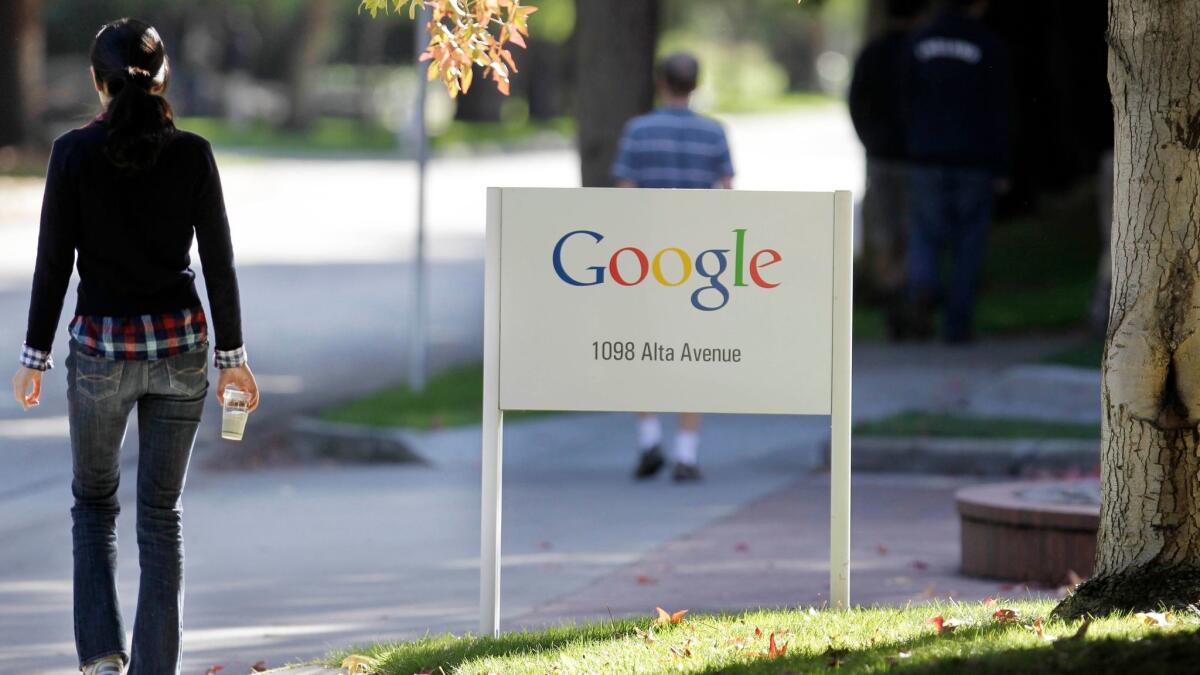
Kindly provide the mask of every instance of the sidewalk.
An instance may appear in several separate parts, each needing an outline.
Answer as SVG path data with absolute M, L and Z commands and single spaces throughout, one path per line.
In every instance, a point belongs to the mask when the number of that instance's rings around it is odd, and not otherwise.
M 807 476 L 695 531 L 661 545 L 648 555 L 601 577 L 582 589 L 559 597 L 514 620 L 506 628 L 535 628 L 570 621 L 604 620 L 611 616 L 653 616 L 656 605 L 672 611 L 715 612 L 794 606 L 825 606 L 829 596 L 828 540 L 829 492 L 827 475 Z M 1056 591 L 963 577 L 959 574 L 958 523 L 953 497 L 956 488 L 971 484 L 970 480 L 935 477 L 894 476 L 874 474 L 854 478 L 851 596 L 852 604 L 918 604 L 935 599 L 969 601 L 998 597 L 1021 599 L 1051 595 Z
M 761 604 L 820 603 L 827 584 L 827 487 L 817 469 L 828 433 L 827 418 L 708 415 L 700 453 L 708 478 L 700 485 L 677 486 L 666 480 L 637 484 L 628 478 L 635 456 L 632 414 L 577 414 L 506 424 L 504 516 L 504 626 L 512 627 L 608 616 L 606 611 L 638 613 L 677 604 L 695 611 Z M 469 428 L 445 432 L 430 452 L 431 466 L 305 466 L 257 471 L 194 472 L 184 499 L 188 558 L 188 605 L 185 629 L 185 672 L 199 673 L 218 663 L 228 672 L 243 672 L 260 659 L 272 666 L 323 655 L 331 648 L 445 631 L 466 632 L 477 628 L 478 587 L 479 431 Z M 956 581 L 957 525 L 948 496 L 956 482 L 914 476 L 900 478 L 858 475 L 854 500 L 853 600 L 860 603 L 903 602 L 929 594 L 974 597 L 1004 593 L 997 584 Z M 72 668 L 69 531 L 66 510 L 52 505 L 39 525 L 19 530 L 22 546 L 0 549 L 0 605 L 11 609 L 0 617 L 0 672 L 61 673 Z M 960 410 L 980 383 L 990 382 L 1011 365 L 1035 361 L 1062 341 L 991 342 L 953 351 L 939 346 L 859 347 L 855 361 L 855 416 L 861 420 L 911 408 Z M 136 594 L 137 567 L 131 518 L 121 521 L 121 595 L 130 601 Z M 124 481 L 120 497 L 133 505 L 132 481 Z M 25 503 L 9 502 L 17 514 Z

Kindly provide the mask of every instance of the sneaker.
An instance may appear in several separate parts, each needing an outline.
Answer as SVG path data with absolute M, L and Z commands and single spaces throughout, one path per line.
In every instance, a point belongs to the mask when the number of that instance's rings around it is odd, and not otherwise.
M 672 477 L 674 481 L 678 483 L 695 482 L 699 481 L 703 479 L 703 475 L 698 466 L 694 464 L 680 463 L 675 465 Z
M 82 671 L 84 675 L 123 675 L 125 671 L 123 658 L 118 655 L 112 655 L 104 657 L 92 662 L 84 667 Z
M 657 474 L 664 467 L 665 461 L 661 450 L 661 446 L 657 445 L 641 453 L 640 461 L 634 472 L 634 478 L 638 480 L 642 480 L 650 478 Z

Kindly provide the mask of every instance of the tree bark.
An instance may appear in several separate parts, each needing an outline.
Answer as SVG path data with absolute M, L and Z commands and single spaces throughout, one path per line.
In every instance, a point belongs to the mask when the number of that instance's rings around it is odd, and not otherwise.
M 581 162 L 582 184 L 586 187 L 612 186 L 610 171 L 624 125 L 630 118 L 648 111 L 653 105 L 655 86 L 653 71 L 660 15 L 659 0 L 577 0 L 576 20 L 578 59 L 576 106 Z
M 311 125 L 316 113 L 313 101 L 313 85 L 319 69 L 329 56 L 334 11 L 338 5 L 334 0 L 307 0 L 299 9 L 297 25 L 287 66 L 287 87 L 289 102 L 289 111 L 286 125 L 289 129 L 298 130 L 306 129 Z
M 44 56 L 44 31 L 42 19 L 42 0 L 4 0 L 0 5 L 0 147 L 28 145 L 35 135 L 40 109 L 40 90 L 42 85 Z
M 1103 368 L 1101 477 L 1102 499 L 1095 575 L 1054 610 L 1063 617 L 1159 607 L 1187 607 L 1200 599 L 1200 334 L 1200 135 L 1200 0 L 1111 0 L 1109 12 L 1109 78 L 1115 113 L 1115 162 L 1110 317 Z

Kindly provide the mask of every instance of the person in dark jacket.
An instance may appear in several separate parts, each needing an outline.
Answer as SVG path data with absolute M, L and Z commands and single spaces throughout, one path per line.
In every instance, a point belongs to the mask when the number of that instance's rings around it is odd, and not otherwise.
M 907 54 L 905 88 L 907 145 L 910 161 L 910 213 L 912 232 L 908 253 L 911 326 L 920 337 L 932 334 L 932 311 L 938 297 L 945 297 L 944 338 L 951 343 L 969 342 L 973 336 L 973 316 L 987 233 L 991 222 L 995 192 L 1007 188 L 1010 144 L 1010 66 L 1006 46 L 981 22 L 988 0 L 950 0 L 949 5 L 930 25 L 914 33 Z M 948 249 L 951 255 L 952 269 L 947 290 L 940 292 L 940 256 Z
M 154 27 L 135 19 L 121 19 L 101 27 L 91 49 L 92 78 L 104 110 L 94 121 L 55 140 L 48 167 L 26 337 L 13 385 L 15 397 L 25 410 L 38 405 L 44 372 L 53 366 L 51 351 L 74 264 L 80 279 L 65 364 L 73 470 L 74 635 L 83 675 L 177 675 L 180 671 L 184 560 L 180 501 L 192 449 L 208 392 L 209 326 L 197 291 L 189 253 L 194 241 L 198 244 L 215 331 L 214 364 L 219 370 L 217 400 L 230 385 L 249 395 L 249 410 L 258 406 L 258 389 L 248 365 L 242 337 L 239 293 L 221 184 L 209 142 L 174 126 L 172 109 L 164 97 L 171 73 L 162 40 Z M 140 582 L 131 648 L 127 647 L 116 584 L 118 491 L 121 470 L 120 453 L 129 416 L 138 410 L 137 524 Z
M 889 338 L 898 340 L 905 336 L 903 319 L 904 293 L 907 274 L 905 255 L 908 237 L 908 182 L 906 132 L 902 98 L 903 66 L 910 36 L 925 5 L 925 0 L 891 0 L 887 4 L 887 23 L 883 33 L 869 42 L 857 58 L 849 93 L 849 110 L 856 132 L 866 151 L 866 188 L 862 204 L 864 274 L 869 286 L 866 290 L 885 306 Z

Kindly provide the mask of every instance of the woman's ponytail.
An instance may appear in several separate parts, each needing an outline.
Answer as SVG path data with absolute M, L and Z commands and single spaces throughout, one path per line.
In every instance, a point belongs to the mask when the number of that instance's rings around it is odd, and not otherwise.
M 162 40 L 152 26 L 136 19 L 120 19 L 104 26 L 97 35 L 92 48 L 91 59 L 96 80 L 105 86 L 110 98 L 104 115 L 108 132 L 105 154 L 117 167 L 143 169 L 154 165 L 162 148 L 175 129 L 171 106 L 163 96 L 169 81 L 170 70 Z

